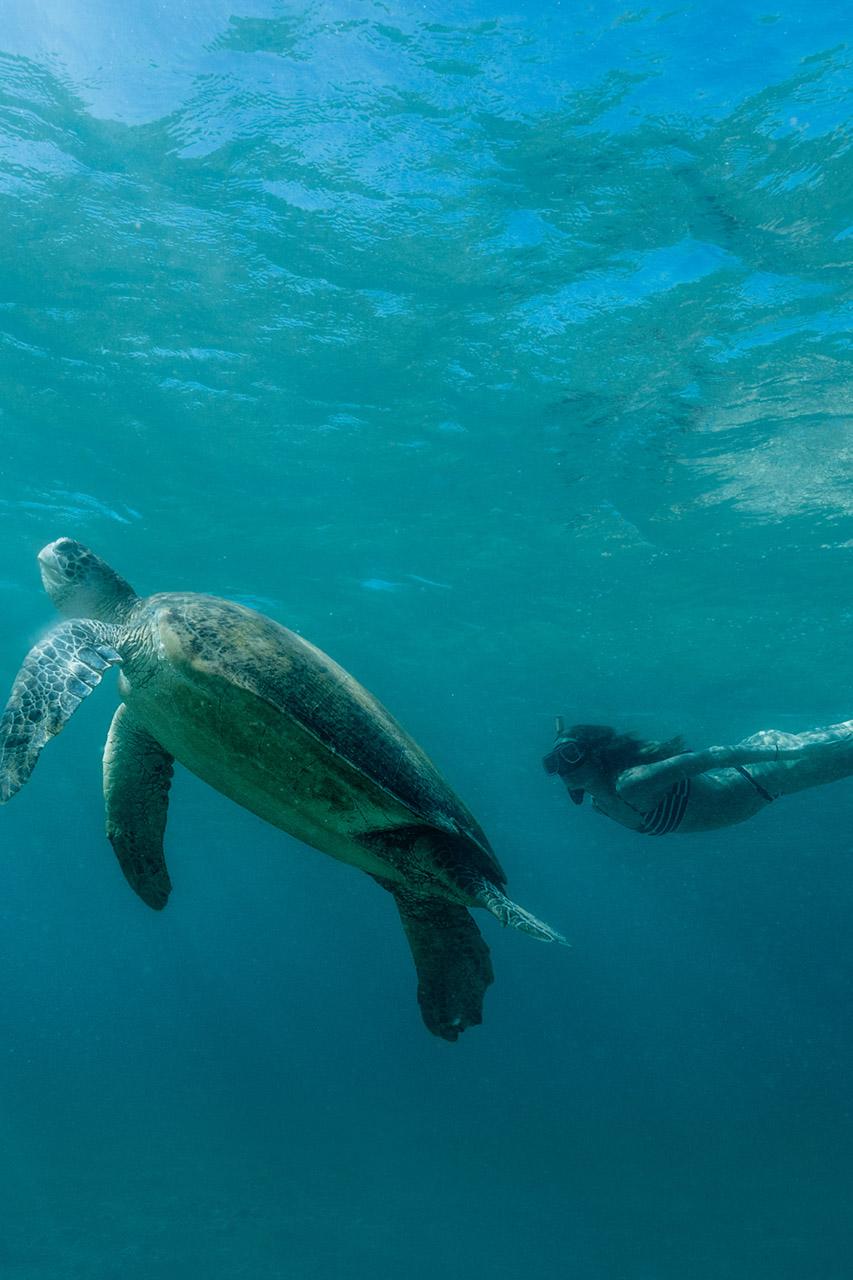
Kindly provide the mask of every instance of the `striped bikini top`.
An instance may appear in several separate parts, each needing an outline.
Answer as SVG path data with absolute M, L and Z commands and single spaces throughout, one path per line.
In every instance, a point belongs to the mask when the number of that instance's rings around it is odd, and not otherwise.
M 640 833 L 652 835 L 663 835 L 677 831 L 684 817 L 690 793 L 690 779 L 682 779 L 671 787 L 654 808 L 642 815 L 642 824 L 639 829 Z

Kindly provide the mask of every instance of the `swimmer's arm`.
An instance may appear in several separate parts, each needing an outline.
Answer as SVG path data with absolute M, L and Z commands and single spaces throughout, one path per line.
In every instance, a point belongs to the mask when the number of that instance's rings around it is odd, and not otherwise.
M 756 763 L 795 758 L 804 749 L 801 741 L 793 735 L 764 731 L 733 746 L 717 746 L 698 752 L 687 752 L 653 764 L 635 767 L 622 773 L 616 783 L 617 793 L 629 804 L 643 811 L 653 807 L 675 783 L 709 771 Z

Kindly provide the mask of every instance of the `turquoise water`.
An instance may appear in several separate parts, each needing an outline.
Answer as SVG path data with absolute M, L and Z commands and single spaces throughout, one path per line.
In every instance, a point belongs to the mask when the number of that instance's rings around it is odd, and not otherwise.
M 103 835 L 99 753 L 115 703 L 114 677 L 80 711 L 2 818 L 0 910 L 0 1274 L 4 1280 L 272 1280 L 560 1275 L 586 1280 L 839 1280 L 850 1277 L 853 783 L 799 795 L 731 831 L 648 843 L 569 803 L 540 767 L 557 713 L 711 745 L 771 727 L 792 730 L 853 716 L 850 331 L 853 204 L 849 6 L 798 1 L 656 7 L 538 3 L 498 11 L 482 3 L 208 0 L 178 10 L 151 0 L 4 0 L 0 30 L 1 672 L 6 683 L 53 617 L 33 557 L 63 533 L 92 545 L 140 590 L 213 591 L 254 605 L 320 644 L 378 695 L 423 744 L 489 832 L 519 900 L 570 935 L 570 952 L 483 923 L 497 969 L 483 1024 L 449 1046 L 421 1027 L 409 956 L 391 903 L 364 876 L 298 846 L 182 773 L 174 786 L 167 842 L 175 893 L 163 916 L 148 912 L 125 887 Z

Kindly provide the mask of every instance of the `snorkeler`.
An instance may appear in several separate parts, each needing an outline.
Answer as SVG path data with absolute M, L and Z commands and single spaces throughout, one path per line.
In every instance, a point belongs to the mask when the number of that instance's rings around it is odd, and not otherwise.
M 853 775 L 853 720 L 795 735 L 775 730 L 761 731 L 735 745 L 712 747 L 697 752 L 686 750 L 681 737 L 662 742 L 648 741 L 603 725 L 576 725 L 565 731 L 561 717 L 557 719 L 557 742 L 543 761 L 546 772 L 561 777 L 573 802 L 580 805 L 588 793 L 596 810 L 633 831 L 651 835 L 698 832 L 743 823 L 779 797 Z

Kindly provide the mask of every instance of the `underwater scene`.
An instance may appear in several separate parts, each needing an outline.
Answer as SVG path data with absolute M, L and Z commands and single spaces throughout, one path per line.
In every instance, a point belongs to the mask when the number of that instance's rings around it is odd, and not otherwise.
M 579 1280 L 850 1280 L 853 1245 L 853 129 L 850 7 L 839 0 L 715 0 L 625 8 L 625 0 L 524 0 L 517 7 L 436 0 L 1 0 L 0 5 L 0 708 L 0 1048 L 0 1280 L 517 1280 L 544 1273 Z

